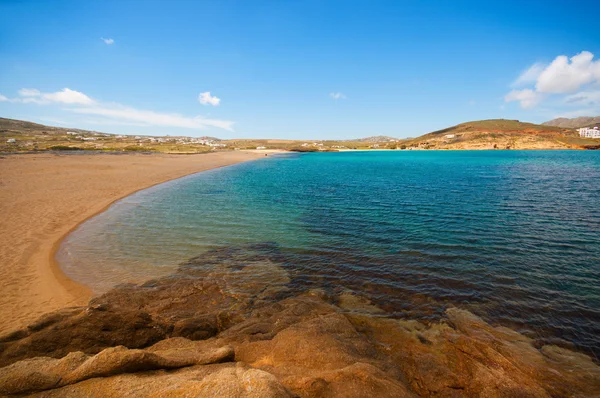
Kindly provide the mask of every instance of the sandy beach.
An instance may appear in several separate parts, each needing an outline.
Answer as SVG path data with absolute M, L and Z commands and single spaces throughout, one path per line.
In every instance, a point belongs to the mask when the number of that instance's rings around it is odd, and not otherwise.
M 115 201 L 139 190 L 170 180 L 201 171 L 264 157 L 263 153 L 237 151 L 194 155 L 132 154 L 34 154 L 3 156 L 0 160 L 0 253 L 0 333 L 18 328 L 30 323 L 43 314 L 63 307 L 86 304 L 90 296 L 89 290 L 67 278 L 53 261 L 54 250 L 60 240 L 80 223 L 103 210 Z

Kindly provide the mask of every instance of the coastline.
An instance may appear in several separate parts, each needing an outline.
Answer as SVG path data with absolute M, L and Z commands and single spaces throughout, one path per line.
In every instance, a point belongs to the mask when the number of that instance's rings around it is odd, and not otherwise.
M 70 306 L 85 305 L 91 296 L 91 290 L 70 279 L 61 269 L 55 258 L 55 254 L 63 239 L 85 221 L 104 211 L 117 201 L 138 191 L 195 173 L 261 158 L 265 155 L 255 151 L 237 151 L 181 156 L 176 155 L 118 154 L 29 154 L 10 155 L 0 158 L 0 212 L 7 216 L 0 230 L 0 235 L 5 243 L 0 249 L 2 287 L 0 297 L 0 316 L 4 320 L 0 325 L 0 334 L 26 326 L 45 313 Z
M 81 201 L 78 191 L 91 187 L 109 187 L 119 165 L 129 166 L 131 180 L 120 192 L 107 191 L 110 201 L 92 211 L 90 204 L 63 223 L 66 229 L 53 240 L 47 234 L 31 255 L 45 256 L 49 268 L 31 260 L 52 283 L 71 295 L 73 308 L 58 308 L 18 331 L 0 334 L 0 394 L 51 396 L 118 396 L 127 391 L 142 395 L 195 394 L 203 396 L 235 395 L 246 388 L 266 397 L 329 396 L 379 396 L 383 397 L 448 396 L 594 396 L 600 385 L 600 368 L 588 355 L 488 322 L 464 308 L 449 306 L 439 321 L 424 321 L 415 317 L 399 318 L 388 316 L 387 306 L 369 298 L 366 290 L 348 288 L 340 289 L 314 288 L 297 291 L 290 289 L 294 275 L 287 265 L 290 261 L 271 252 L 267 244 L 242 245 L 243 251 L 217 250 L 191 259 L 172 273 L 141 284 L 122 284 L 80 306 L 89 295 L 61 271 L 53 255 L 63 239 L 83 222 L 100 213 L 125 196 L 191 174 L 185 162 L 172 171 L 181 177 L 161 175 L 161 181 L 153 183 L 133 179 L 140 170 L 146 175 L 182 158 L 177 156 L 151 156 L 138 154 L 104 159 L 107 155 L 41 156 L 49 167 L 35 167 L 40 158 L 31 156 L 16 160 L 26 169 L 37 171 L 37 179 L 28 179 L 34 185 L 12 198 L 36 205 L 36 193 L 43 193 L 43 201 L 54 198 L 53 206 L 64 209 L 70 207 L 53 188 L 52 182 L 76 181 L 61 193 Z M 207 161 L 207 155 L 192 157 L 192 166 L 206 170 L 264 157 L 264 153 L 240 153 L 227 157 L 224 153 L 211 156 L 217 163 Z M 5 176 L 8 164 L 0 157 L 0 205 L 3 215 L 17 214 L 5 199 L 13 181 Z M 87 168 L 93 168 L 84 173 L 60 174 L 60 166 Z M 0 250 L 1 263 L 10 243 Z M 40 174 L 47 184 L 39 188 Z M 15 174 L 27 182 L 27 174 Z M 42 243 L 52 243 L 51 251 Z

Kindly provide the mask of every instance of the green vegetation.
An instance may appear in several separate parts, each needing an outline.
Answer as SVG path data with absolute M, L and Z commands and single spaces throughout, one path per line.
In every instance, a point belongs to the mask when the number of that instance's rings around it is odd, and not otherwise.
M 60 145 L 53 145 L 55 146 L 51 146 L 47 149 L 51 150 L 58 151 L 69 151 L 84 150 L 84 148 L 74 146 Z
M 314 147 L 293 147 L 289 149 L 289 150 L 293 152 L 319 152 L 319 149 L 318 149 Z
M 156 149 L 142 146 L 134 146 L 130 145 L 123 148 L 122 149 L 123 151 L 132 152 L 141 152 L 156 151 L 154 150 Z

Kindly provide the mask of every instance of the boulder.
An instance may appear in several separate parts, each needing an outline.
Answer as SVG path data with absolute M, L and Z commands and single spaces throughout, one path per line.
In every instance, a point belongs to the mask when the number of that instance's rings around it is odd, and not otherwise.
M 288 398 L 295 397 L 276 377 L 264 371 L 250 368 L 243 365 L 220 364 L 212 365 L 196 366 L 168 372 L 156 371 L 117 375 L 107 378 L 99 378 L 89 379 L 76 384 L 37 393 L 30 396 L 40 398 L 71 398 L 90 397 L 94 398 L 115 397 L 128 397 L 161 398 L 167 397 L 228 398 Z
M 35 391 L 52 389 L 80 382 L 87 379 L 112 376 L 125 373 L 131 373 L 159 369 L 174 369 L 196 365 L 203 365 L 231 361 L 234 357 L 234 349 L 229 346 L 216 346 L 215 342 L 196 342 L 181 338 L 175 338 L 162 341 L 156 345 L 145 350 L 131 349 L 121 346 L 106 349 L 92 357 L 80 352 L 71 353 L 61 359 L 42 357 L 20 361 L 0 369 L 0 394 L 20 394 Z

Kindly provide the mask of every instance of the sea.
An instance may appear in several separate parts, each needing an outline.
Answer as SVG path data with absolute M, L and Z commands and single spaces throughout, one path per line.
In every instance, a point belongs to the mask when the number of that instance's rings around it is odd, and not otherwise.
M 320 289 L 333 297 L 348 291 L 365 298 L 384 310 L 385 316 L 429 322 L 444 320 L 444 311 L 451 306 L 467 309 L 495 325 L 511 327 L 543 344 L 550 343 L 573 348 L 600 359 L 600 151 L 364 151 L 270 155 L 262 159 L 199 173 L 138 192 L 113 204 L 108 210 L 84 222 L 63 241 L 57 253 L 57 261 L 68 276 L 100 294 L 121 283 L 136 283 L 173 273 L 183 263 L 191 259 L 209 264 L 235 257 L 271 263 L 288 271 L 290 295 L 312 289 Z

